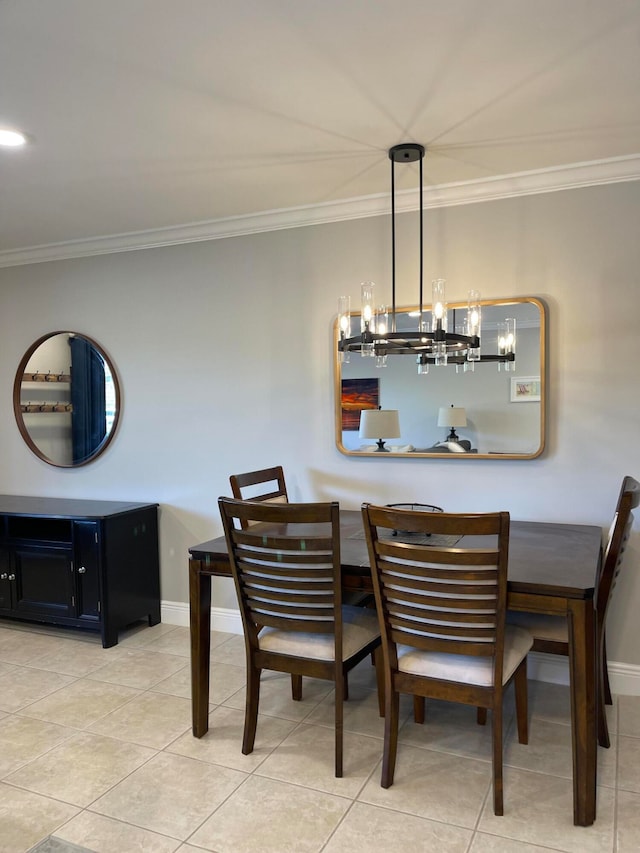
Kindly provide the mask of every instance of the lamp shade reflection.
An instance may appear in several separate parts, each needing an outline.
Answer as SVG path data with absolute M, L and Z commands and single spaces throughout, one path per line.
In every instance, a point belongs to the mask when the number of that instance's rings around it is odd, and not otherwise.
M 385 451 L 389 450 L 384 446 L 384 439 L 400 437 L 399 410 L 370 409 L 362 411 L 361 416 L 359 434 L 360 438 L 371 439 L 377 439 L 377 451 Z

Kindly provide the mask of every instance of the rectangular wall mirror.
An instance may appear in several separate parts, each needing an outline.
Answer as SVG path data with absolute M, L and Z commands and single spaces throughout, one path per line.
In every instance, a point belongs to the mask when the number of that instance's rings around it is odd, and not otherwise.
M 512 318 L 516 321 L 516 361 L 509 365 L 490 362 L 475 363 L 473 371 L 460 365 L 431 366 L 427 375 L 418 375 L 415 354 L 388 356 L 386 367 L 377 367 L 375 358 L 361 356 L 359 352 L 350 353 L 348 361 L 341 362 L 338 356 L 338 327 L 334 329 L 335 400 L 336 445 L 344 455 L 382 458 L 407 457 L 432 457 L 442 459 L 532 459 L 543 453 L 545 442 L 545 406 L 546 392 L 545 369 L 546 308 L 538 298 L 529 297 L 507 300 L 482 300 L 481 354 L 498 353 L 499 325 Z M 385 451 L 379 452 L 377 439 L 363 436 L 371 431 L 363 420 L 362 438 L 360 433 L 361 411 L 379 408 L 398 412 L 399 436 L 376 436 L 384 441 Z M 450 329 L 461 332 L 467 303 L 449 303 Z M 396 308 L 396 330 L 416 328 L 416 321 L 411 315 L 415 307 Z M 351 315 L 351 327 L 355 334 L 360 327 L 360 313 Z M 449 440 L 453 430 L 458 441 Z

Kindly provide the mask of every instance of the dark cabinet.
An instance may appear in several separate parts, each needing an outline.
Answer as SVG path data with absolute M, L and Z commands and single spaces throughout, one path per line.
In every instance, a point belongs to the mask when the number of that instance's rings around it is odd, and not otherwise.
M 92 629 L 100 632 L 104 648 L 114 645 L 118 642 L 118 631 L 131 622 L 146 618 L 151 626 L 160 622 L 160 602 L 157 505 L 114 502 L 6 496 L 0 496 L 0 616 Z

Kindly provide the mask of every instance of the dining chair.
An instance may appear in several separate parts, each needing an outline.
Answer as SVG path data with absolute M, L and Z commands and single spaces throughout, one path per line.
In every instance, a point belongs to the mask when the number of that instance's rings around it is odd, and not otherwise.
M 598 741 L 601 747 L 609 748 L 610 744 L 605 705 L 612 704 L 607 665 L 605 632 L 607 614 L 612 592 L 617 580 L 633 521 L 632 511 L 640 502 L 640 484 L 632 477 L 625 475 L 619 494 L 614 515 L 604 548 L 603 560 L 595 578 L 595 593 L 594 600 L 596 627 L 597 713 Z M 526 628 L 534 638 L 533 651 L 569 656 L 569 626 L 566 617 L 562 616 L 508 611 L 508 623 Z
M 492 710 L 494 814 L 503 815 L 503 692 L 513 679 L 515 686 L 517 727 L 519 743 L 528 742 L 526 659 L 533 640 L 527 630 L 505 625 L 510 514 L 503 512 L 470 515 L 416 512 L 363 504 L 362 513 L 369 554 L 375 596 L 381 627 L 384 665 L 385 727 L 381 786 L 387 788 L 393 783 L 398 739 L 399 693 L 452 701 Z M 474 541 L 467 545 L 458 539 L 473 535 Z M 393 537 L 392 530 L 403 530 L 403 537 Z
M 233 475 L 229 478 L 233 496 L 237 499 L 283 503 L 288 503 L 288 498 L 283 468 L 279 465 L 274 467 Z M 255 490 L 256 486 L 266 487 L 261 490 Z
M 275 504 L 220 498 L 219 504 L 244 630 L 247 672 L 246 710 L 242 754 L 252 753 L 256 733 L 262 669 L 290 673 L 300 679 L 305 676 L 333 681 L 335 690 L 335 776 L 343 775 L 343 704 L 347 672 L 380 647 L 381 639 L 375 610 L 342 604 L 339 511 L 338 502 Z M 382 715 L 382 672 L 380 655 L 376 654 L 380 711 Z
M 288 503 L 288 497 L 284 473 L 282 466 L 273 467 L 229 476 L 233 497 L 239 499 L 273 503 Z M 358 606 L 374 607 L 373 596 L 369 593 L 355 589 L 343 592 L 343 603 Z M 292 675 L 292 693 L 295 699 L 301 700 L 302 696 L 302 683 L 301 678 Z M 348 699 L 348 682 L 345 677 L 345 699 Z M 269 488 L 257 490 L 257 486 L 265 486 L 270 483 Z M 244 530 L 248 526 L 248 522 L 240 522 Z

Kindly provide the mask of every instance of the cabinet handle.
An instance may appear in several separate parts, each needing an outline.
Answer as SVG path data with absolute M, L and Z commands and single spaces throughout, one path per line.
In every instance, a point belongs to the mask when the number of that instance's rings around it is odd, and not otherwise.
M 16 580 L 14 579 L 16 578 L 15 574 L 11 573 L 13 574 L 9 574 L 8 579 L 10 581 Z
M 4 573 L 0 574 L 0 580 L 6 580 L 8 579 L 8 575 L 5 571 Z
M 85 574 L 86 572 L 86 567 L 82 566 L 81 565 L 78 569 L 78 574 Z

